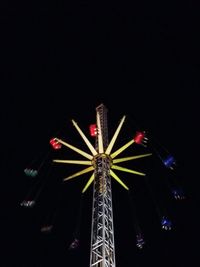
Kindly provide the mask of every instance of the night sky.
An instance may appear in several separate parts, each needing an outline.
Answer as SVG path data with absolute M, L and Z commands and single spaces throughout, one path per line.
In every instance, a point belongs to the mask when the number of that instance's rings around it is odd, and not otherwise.
M 73 118 L 94 145 L 94 140 L 89 134 L 89 125 L 95 123 L 96 107 L 103 102 L 108 110 L 108 122 L 109 138 L 111 138 L 122 116 L 126 114 L 126 120 L 116 144 L 116 149 L 131 139 L 137 130 L 146 130 L 149 140 L 149 147 L 136 146 L 127 150 L 125 156 L 153 152 L 153 157 L 131 162 L 126 167 L 145 172 L 153 190 L 157 205 L 166 210 L 173 223 L 173 229 L 169 231 L 162 231 L 156 209 L 144 177 L 118 172 L 119 177 L 129 186 L 146 244 L 142 250 L 138 250 L 135 245 L 135 233 L 133 215 L 133 205 L 129 201 L 128 194 L 117 182 L 113 181 L 113 202 L 116 260 L 116 267 L 145 266 L 198 266 L 199 257 L 197 253 L 199 236 L 198 207 L 198 154 L 199 140 L 197 131 L 198 123 L 199 56 L 199 16 L 198 7 L 191 1 L 187 3 L 169 1 L 163 4 L 147 1 L 133 3 L 96 4 L 85 1 L 59 1 L 55 2 L 43 1 L 36 1 L 32 4 L 24 1 L 4 5 L 1 10 L 1 100 L 0 111 L 2 140 L 1 147 L 1 197 L 1 249 L 0 266 L 8 267 L 89 266 L 92 195 L 92 185 L 82 197 L 81 191 L 89 177 L 87 174 L 65 183 L 61 182 L 63 178 L 81 169 L 77 166 L 52 164 L 53 158 L 82 159 L 79 155 L 64 147 L 61 151 L 52 151 L 48 140 L 56 136 L 88 152 L 87 148 L 71 122 Z M 27 209 L 19 205 L 33 188 L 41 188 L 35 207 Z M 169 180 L 179 185 L 184 189 L 186 197 L 183 201 L 175 201 L 172 197 L 167 182 Z M 165 168 L 159 156 L 163 150 L 176 158 L 176 165 L 174 171 Z M 24 175 L 24 169 L 34 163 L 42 168 L 37 177 L 31 178 Z M 40 229 L 54 214 L 53 230 L 50 234 L 41 233 Z M 78 225 L 80 245 L 75 251 L 68 249 L 75 236 Z

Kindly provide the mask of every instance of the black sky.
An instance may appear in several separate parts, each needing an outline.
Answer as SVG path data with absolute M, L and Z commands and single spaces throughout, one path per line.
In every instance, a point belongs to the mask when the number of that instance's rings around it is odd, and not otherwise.
M 118 142 L 123 144 L 123 138 L 130 138 L 138 128 L 148 132 L 151 140 L 158 142 L 172 153 L 177 161 L 177 168 L 173 174 L 183 187 L 187 197 L 185 201 L 179 203 L 164 197 L 160 191 L 161 202 L 166 206 L 174 221 L 174 229 L 168 233 L 162 233 L 155 210 L 144 188 L 144 182 L 138 182 L 136 177 L 125 175 L 124 180 L 133 189 L 132 193 L 135 198 L 146 240 L 146 245 L 143 251 L 138 251 L 135 247 L 135 236 L 127 194 L 117 184 L 113 183 L 114 218 L 116 246 L 116 266 L 126 267 L 133 266 L 189 266 L 198 265 L 198 207 L 197 203 L 198 189 L 198 107 L 199 71 L 199 22 L 198 7 L 195 3 L 171 2 L 161 3 L 145 1 L 130 4 L 124 3 L 107 4 L 67 1 L 58 1 L 54 3 L 45 1 L 31 3 L 24 2 L 5 4 L 1 10 L 1 90 L 2 176 L 1 247 L 3 251 L 0 266 L 6 267 L 89 266 L 89 255 L 92 194 L 91 188 L 84 197 L 82 209 L 80 247 L 77 251 L 71 252 L 67 249 L 72 239 L 78 215 L 80 195 L 87 177 L 67 184 L 60 183 L 64 175 L 73 172 L 72 168 L 66 171 L 61 168 L 53 168 L 48 185 L 43 191 L 35 208 L 29 210 L 23 209 L 20 204 L 31 186 L 31 180 L 24 175 L 23 170 L 34 158 L 41 159 L 50 151 L 50 157 L 53 157 L 48 140 L 55 135 L 59 135 L 76 146 L 82 146 L 82 142 L 71 123 L 72 117 L 88 135 L 88 125 L 95 122 L 95 107 L 103 102 L 108 109 L 108 126 L 112 134 L 123 115 L 127 115 L 127 123 Z M 172 176 L 156 159 L 154 163 L 146 161 L 144 166 L 155 185 L 160 185 L 160 178 Z M 60 194 L 60 204 L 54 230 L 51 235 L 42 235 L 39 230 L 47 215 L 56 204 Z M 66 158 L 72 154 L 66 150 Z M 138 191 L 134 193 L 134 185 Z

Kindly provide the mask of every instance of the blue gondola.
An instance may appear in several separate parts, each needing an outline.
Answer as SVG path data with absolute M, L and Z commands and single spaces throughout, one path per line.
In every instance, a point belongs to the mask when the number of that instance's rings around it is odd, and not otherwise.
M 175 160 L 173 156 L 169 155 L 171 156 L 169 156 L 163 160 L 164 165 L 168 168 L 173 169 L 173 165 L 175 164 Z
M 167 218 L 163 216 L 161 220 L 162 229 L 167 230 L 171 230 L 172 226 L 172 222 Z

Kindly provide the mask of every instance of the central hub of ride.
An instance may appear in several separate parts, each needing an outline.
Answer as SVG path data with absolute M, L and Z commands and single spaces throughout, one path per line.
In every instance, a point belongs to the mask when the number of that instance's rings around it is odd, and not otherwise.
M 102 162 L 108 166 L 106 167 L 111 167 L 112 165 L 112 160 L 110 156 L 104 153 L 100 153 L 95 156 L 94 157 L 92 160 L 92 164 L 94 168 L 98 167 L 101 163 L 102 165 Z

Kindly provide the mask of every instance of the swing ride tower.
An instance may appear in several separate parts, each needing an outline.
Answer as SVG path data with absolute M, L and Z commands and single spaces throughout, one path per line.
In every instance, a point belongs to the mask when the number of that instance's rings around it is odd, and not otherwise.
M 92 214 L 91 237 L 90 260 L 90 267 L 116 267 L 113 217 L 112 200 L 112 195 L 111 178 L 114 178 L 118 182 L 127 190 L 129 189 L 113 170 L 117 170 L 142 176 L 146 174 L 141 172 L 140 172 L 123 167 L 115 164 L 118 163 L 146 157 L 152 155 L 151 153 L 120 158 L 116 158 L 117 156 L 134 143 L 141 143 L 145 135 L 141 134 L 137 135 L 120 148 L 113 152 L 112 151 L 113 148 L 123 124 L 125 120 L 125 115 L 121 120 L 111 140 L 108 140 L 107 111 L 106 107 L 102 104 L 96 108 L 96 115 L 95 146 L 93 146 L 74 120 L 72 122 L 92 154 L 90 154 L 58 138 L 54 138 L 54 146 L 63 145 L 80 154 L 88 160 L 71 160 L 55 159 L 52 161 L 59 163 L 69 164 L 88 165 L 88 167 L 63 179 L 66 181 L 86 173 L 92 172 L 92 174 L 82 191 L 84 193 L 93 181 L 93 195 Z
M 102 103 L 96 109 L 96 123 L 90 126 L 90 136 L 95 137 L 94 146 L 90 141 L 74 120 L 71 121 L 73 125 L 86 145 L 90 153 L 86 152 L 67 142 L 56 137 L 50 140 L 51 147 L 56 150 L 64 147 L 72 150 L 82 156 L 85 160 L 57 159 L 53 159 L 53 162 L 60 164 L 66 164 L 85 165 L 86 167 L 81 170 L 66 177 L 62 181 L 67 181 L 86 174 L 90 172 L 91 175 L 81 193 L 84 194 L 90 185 L 93 183 L 92 218 L 91 229 L 90 259 L 90 263 L 89 267 L 116 267 L 115 250 L 113 212 L 112 197 L 112 185 L 113 179 L 119 183 L 125 190 L 129 190 L 128 186 L 120 179 L 117 172 L 119 171 L 141 176 L 145 176 L 145 173 L 120 166 L 121 163 L 147 157 L 153 154 L 149 153 L 124 157 L 117 157 L 124 151 L 131 146 L 137 144 L 146 146 L 147 139 L 144 132 L 137 131 L 135 135 L 122 146 L 114 151 L 115 144 L 127 116 L 122 117 L 110 141 L 108 136 L 107 109 Z M 28 193 L 25 200 L 21 202 L 21 206 L 32 208 L 35 204 L 38 197 L 47 181 L 47 177 L 43 180 L 38 180 L 34 187 Z M 161 211 L 156 198 L 150 185 L 148 179 L 144 179 L 146 183 L 160 220 L 161 225 L 164 230 L 171 230 L 172 224 L 165 212 Z M 152 147 L 167 169 L 173 170 L 175 163 L 174 157 L 168 153 L 166 149 L 157 145 L 157 148 Z M 141 250 L 145 242 L 137 218 L 137 212 L 133 209 L 134 224 L 136 237 L 136 246 Z M 186 199 L 181 187 L 177 186 L 173 178 L 173 182 L 166 180 L 168 188 L 171 192 L 172 196 L 177 200 Z M 37 169 L 33 169 L 33 165 L 23 170 L 27 176 L 36 177 L 49 153 L 47 155 Z M 50 232 L 53 226 L 52 224 L 46 224 L 41 228 L 41 232 Z M 77 248 L 79 241 L 77 232 L 75 238 L 69 248 Z M 41 185 L 35 196 L 33 194 L 39 184 Z M 130 200 L 132 195 L 129 194 Z M 157 150 L 161 150 L 161 154 Z
M 99 116 L 102 138 L 102 143 L 100 147 L 98 137 L 96 140 L 96 148 L 98 152 L 98 155 L 95 160 L 95 166 L 93 190 L 93 197 L 92 218 L 91 239 L 90 262 L 90 267 L 94 266 L 97 267 L 115 267 L 115 255 L 114 236 L 113 215 L 112 202 L 112 198 L 111 179 L 109 170 L 111 165 L 111 158 L 104 153 L 105 149 L 108 145 L 108 138 L 107 115 L 107 111 L 105 106 L 101 105 L 96 108 L 96 112 L 100 115 Z

